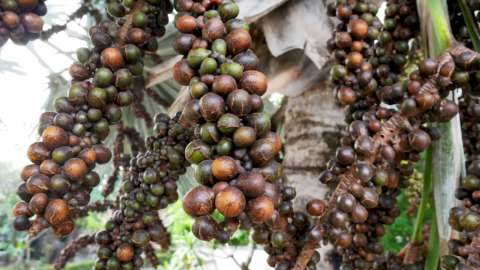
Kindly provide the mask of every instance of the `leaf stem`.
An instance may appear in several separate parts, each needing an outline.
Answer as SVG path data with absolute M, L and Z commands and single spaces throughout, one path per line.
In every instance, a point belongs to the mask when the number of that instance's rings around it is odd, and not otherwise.
M 480 51 L 480 32 L 478 28 L 476 23 L 473 18 L 473 14 L 466 2 L 466 0 L 458 0 L 458 3 L 461 9 L 468 32 L 473 44 L 473 46 L 476 51 Z
M 412 236 L 412 240 L 414 244 L 421 244 L 423 241 L 423 229 L 425 213 L 427 208 L 430 196 L 432 189 L 432 173 L 433 151 L 431 146 L 426 153 L 426 158 L 424 175 L 422 192 L 421 193 L 421 201 L 418 210 L 414 228 Z
M 429 250 L 424 269 L 429 270 L 436 270 L 438 269 L 440 253 L 440 243 L 438 235 L 438 228 L 437 219 L 433 217 L 430 229 L 430 235 L 428 245 Z M 436 209 L 433 203 L 432 204 L 432 210 L 435 217 Z

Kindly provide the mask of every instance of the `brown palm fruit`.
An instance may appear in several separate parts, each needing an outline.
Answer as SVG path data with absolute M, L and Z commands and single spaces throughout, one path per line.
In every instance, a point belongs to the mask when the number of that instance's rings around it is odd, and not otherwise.
M 363 39 L 367 37 L 369 28 L 367 22 L 366 22 L 362 19 L 354 19 L 350 21 L 350 26 L 349 24 L 350 30 L 354 38 L 359 39 Z
M 49 177 L 45 175 L 41 174 L 34 174 L 28 179 L 26 183 L 26 187 L 27 191 L 31 194 L 39 193 L 48 192 L 49 188 Z
M 70 210 L 68 205 L 66 201 L 62 199 L 52 199 L 48 204 L 45 210 L 44 216 L 47 221 L 51 224 L 53 225 L 57 225 L 66 221 L 70 214 Z
M 17 28 L 20 24 L 20 18 L 15 12 L 9 11 L 4 11 L 2 17 L 3 22 L 8 28 L 12 29 Z
M 258 166 L 264 166 L 274 159 L 275 157 L 278 153 L 277 148 L 278 150 L 278 147 L 275 142 L 270 139 L 266 138 L 264 138 L 256 141 L 252 146 L 249 152 L 249 154 L 254 164 Z
M 110 161 L 112 154 L 111 152 L 106 146 L 102 145 L 96 145 L 92 147 L 95 152 L 95 154 L 96 162 L 100 164 L 104 164 Z
M 272 219 L 273 214 L 275 210 L 273 200 L 270 198 L 266 196 L 261 196 L 256 198 L 249 201 L 247 211 L 249 216 L 253 223 L 260 223 L 258 224 L 264 223 Z
M 79 153 L 78 157 L 84 161 L 87 165 L 87 166 L 91 166 L 95 164 L 96 160 L 96 153 L 94 149 L 92 148 L 88 148 L 83 150 Z
M 228 156 L 221 156 L 215 159 L 214 159 L 211 166 L 212 166 L 212 175 L 217 179 L 220 181 L 229 181 L 235 177 L 237 175 L 238 171 L 237 165 L 235 161 L 232 157 Z
M 230 185 L 226 182 L 218 182 L 214 185 L 213 185 L 212 189 L 214 192 L 216 196 L 219 192 L 220 192 L 224 190 L 225 188 L 229 186 Z
M 35 174 L 39 174 L 40 172 L 40 166 L 35 164 L 31 164 L 24 167 L 21 172 L 21 177 L 23 181 L 27 181 L 31 176 Z
M 256 140 L 256 134 L 255 130 L 251 127 L 245 126 L 241 127 L 240 127 L 236 130 L 235 131 L 233 135 L 233 141 L 236 147 L 243 148 L 248 147 L 253 144 Z
M 259 71 L 255 70 L 248 70 L 243 73 L 242 79 L 241 77 L 240 84 L 241 88 L 253 94 L 255 94 L 261 96 L 265 93 L 268 87 L 268 82 L 267 78 L 265 74 Z
M 173 68 L 173 77 L 175 81 L 181 85 L 185 86 L 189 85 L 190 81 L 195 75 L 196 72 L 189 66 L 187 61 L 188 60 L 184 59 L 175 64 Z
M 192 216 L 202 216 L 207 215 L 212 213 L 214 209 L 215 194 L 213 190 L 205 186 L 197 186 L 188 192 L 185 196 L 183 200 L 183 208 L 185 212 Z
M 234 55 L 238 54 L 247 50 L 251 47 L 252 41 L 252 39 L 248 31 L 247 31 L 243 29 L 235 29 L 226 36 L 225 41 L 226 41 L 228 50 Z
M 58 147 L 68 145 L 69 141 L 68 133 L 63 129 L 59 127 L 53 125 L 48 127 L 43 131 L 42 136 L 42 140 L 46 147 L 50 149 L 54 149 Z
M 219 192 L 215 199 L 215 206 L 217 210 L 227 218 L 232 217 L 236 217 L 240 215 L 244 211 L 246 203 L 245 195 L 237 188 L 231 186 L 224 189 L 223 191 Z
M 81 159 L 79 158 L 73 158 L 69 160 L 64 164 L 63 169 L 64 174 L 72 180 L 77 181 L 81 181 L 87 172 L 88 170 L 87 164 Z
M 220 95 L 225 96 L 227 95 L 238 88 L 236 80 L 231 76 L 229 75 L 220 75 L 216 77 L 215 78 L 213 82 L 212 87 L 213 92 L 214 92 Z
M 131 245 L 127 244 L 121 244 L 116 250 L 115 254 L 117 259 L 121 262 L 127 262 L 131 261 L 134 257 L 134 249 Z
M 36 164 L 39 164 L 50 157 L 50 152 L 45 144 L 41 142 L 37 142 L 32 144 L 31 144 L 28 150 L 27 154 L 30 161 Z
M 39 3 L 39 1 L 37 0 L 16 0 L 18 7 L 23 11 L 29 11 L 34 9 Z
M 71 219 L 67 219 L 67 220 L 61 223 L 54 226 L 53 225 L 54 232 L 56 235 L 61 236 L 65 236 L 71 234 L 75 228 L 75 224 L 74 223 Z
M 44 211 L 48 203 L 48 196 L 44 193 L 36 193 L 31 199 L 29 202 L 29 208 L 31 212 L 37 215 L 41 215 Z
M 29 207 L 28 203 L 24 202 L 17 202 L 14 207 L 12 211 L 13 215 L 16 217 L 20 216 L 24 216 L 29 217 L 33 215 L 32 211 L 29 208 Z
M 208 40 L 206 41 L 212 42 L 215 40 L 220 38 L 225 34 L 226 30 L 225 26 L 221 19 L 217 18 L 213 18 L 208 20 L 204 27 L 203 26 L 202 35 L 203 39 Z
M 36 14 L 31 12 L 30 12 L 23 15 L 22 16 L 21 20 L 27 32 L 35 34 L 37 34 L 41 32 L 43 28 L 44 22 L 42 18 Z
M 252 100 L 250 95 L 247 91 L 240 89 L 236 90 L 235 90 L 229 94 L 226 101 L 229 111 L 236 115 L 241 117 L 249 114 L 252 110 Z
M 265 193 L 265 180 L 261 173 L 255 172 L 246 172 L 241 174 L 240 174 L 236 180 L 235 185 L 237 187 L 249 198 L 255 198 L 260 196 Z
M 178 30 L 183 33 L 192 33 L 197 27 L 197 22 L 193 16 L 187 15 L 182 15 L 176 19 L 175 25 Z
M 324 214 L 327 208 L 327 203 L 326 205 L 325 201 L 317 199 L 312 199 L 314 200 L 309 201 L 306 207 L 309 214 L 313 216 L 320 216 Z
M 219 117 L 223 115 L 225 111 L 224 109 L 225 105 L 224 103 L 224 99 L 218 95 L 214 93 L 206 93 L 200 100 L 200 111 L 202 116 L 206 121 L 211 122 L 218 120 Z
M 203 216 L 195 219 L 195 221 L 192 227 L 192 231 L 195 236 L 200 240 L 209 241 L 215 238 L 219 230 L 218 224 L 216 222 L 211 216 Z
M 44 160 L 40 165 L 40 173 L 45 174 L 43 175 L 51 176 L 57 174 L 59 174 L 61 171 L 61 167 L 57 163 L 52 160 L 48 159 L 49 160 Z
M 124 67 L 124 61 L 123 56 L 120 50 L 121 49 L 110 47 L 102 51 L 101 56 L 101 61 L 104 66 L 108 67 L 114 71 Z

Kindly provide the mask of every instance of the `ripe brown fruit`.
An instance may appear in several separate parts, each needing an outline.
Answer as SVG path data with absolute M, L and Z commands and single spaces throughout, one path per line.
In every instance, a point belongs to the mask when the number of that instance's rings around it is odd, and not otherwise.
M 218 118 L 224 114 L 225 110 L 225 103 L 223 98 L 218 95 L 214 93 L 206 93 L 200 100 L 200 111 L 202 116 L 206 121 L 211 122 L 218 120 Z
M 256 138 L 256 134 L 255 130 L 251 127 L 245 126 L 241 126 L 243 127 L 240 127 L 234 132 L 233 137 L 233 141 L 236 146 L 242 148 L 247 147 L 251 145 L 255 142 Z
M 84 161 L 88 166 L 91 166 L 95 164 L 96 160 L 96 153 L 94 149 L 92 148 L 88 148 L 83 150 L 79 153 L 78 157 Z
M 138 46 L 142 46 L 143 45 L 148 41 L 149 37 L 149 36 L 143 29 L 139 28 L 133 28 L 129 30 L 128 35 L 128 41 Z
M 237 85 L 236 81 L 232 76 L 226 75 L 222 75 L 215 77 L 215 78 L 212 85 L 212 91 L 216 93 L 223 96 L 227 95 L 238 88 Z
M 124 65 L 124 60 L 121 52 L 120 49 L 111 47 L 102 51 L 101 56 L 101 61 L 104 66 L 108 67 L 114 71 L 123 67 Z
M 9 11 L 4 11 L 2 17 L 3 22 L 8 28 L 13 29 L 18 27 L 20 23 L 20 18 L 15 12 Z
M 128 262 L 132 260 L 134 256 L 134 249 L 131 245 L 127 244 L 121 244 L 117 249 L 115 253 L 117 259 L 121 262 Z
M 195 70 L 192 69 L 188 64 L 187 60 L 183 59 L 175 64 L 173 68 L 173 77 L 175 81 L 181 85 L 185 86 L 189 85 L 190 81 L 195 75 Z
M 59 127 L 52 125 L 50 126 L 49 126 L 43 131 L 42 136 L 42 140 L 46 147 L 50 148 L 48 149 L 53 149 L 62 146 L 68 145 L 69 141 L 68 133 L 63 129 Z
M 36 34 L 41 32 L 43 28 L 44 22 L 42 18 L 36 14 L 31 12 L 30 12 L 23 15 L 21 20 L 27 31 L 27 32 Z
M 189 191 L 185 196 L 183 200 L 183 208 L 188 215 L 195 216 L 202 216 L 207 215 L 212 213 L 214 209 L 215 194 L 213 190 L 205 186 L 197 186 Z
M 30 145 L 27 154 L 30 161 L 36 164 L 40 164 L 43 161 L 49 158 L 50 154 L 50 152 L 45 144 L 41 142 L 37 142 Z
M 254 164 L 261 167 L 266 165 L 268 163 L 273 160 L 278 153 L 277 149 L 277 145 L 271 140 L 267 138 L 263 138 L 256 141 L 252 146 L 249 152 L 249 154 Z
M 317 199 L 312 199 L 314 200 L 309 201 L 306 207 L 309 214 L 313 216 L 320 216 L 324 214 L 326 210 L 327 206 L 325 201 Z
M 212 173 L 215 178 L 221 181 L 228 181 L 234 178 L 238 172 L 237 164 L 233 158 L 228 156 L 221 156 L 217 158 L 212 162 Z
M 40 165 L 40 172 L 45 175 L 50 176 L 57 174 L 59 174 L 61 171 L 61 167 L 57 163 L 52 160 L 48 159 L 49 160 L 44 160 Z
M 32 216 L 32 213 L 29 208 L 28 203 L 24 202 L 17 202 L 13 208 L 12 212 L 15 217 L 21 216 L 25 216 L 29 217 Z
M 103 145 L 97 145 L 93 146 L 93 148 L 94 152 L 95 150 L 96 162 L 100 164 L 104 164 L 111 160 L 112 155 L 111 151 L 106 147 Z
M 55 234 L 59 236 L 65 236 L 71 234 L 75 228 L 75 225 L 73 221 L 69 219 L 67 219 L 67 220 L 53 227 L 54 231 Z
M 226 182 L 217 182 L 212 188 L 216 196 L 219 192 L 221 192 L 222 191 L 230 185 Z
M 236 180 L 235 186 L 239 188 L 247 197 L 254 198 L 258 197 L 264 194 L 265 192 L 265 180 L 263 176 L 259 173 L 257 172 L 246 172 L 241 174 L 240 174 L 238 178 Z
M 354 38 L 359 39 L 363 39 L 367 37 L 368 33 L 368 23 L 366 22 L 362 19 L 352 19 L 350 23 L 350 30 Z
M 201 216 L 203 217 L 198 217 L 195 221 L 192 227 L 192 231 L 195 236 L 199 239 L 205 241 L 209 241 L 215 238 L 219 230 L 218 225 L 214 219 L 210 216 Z
M 26 11 L 33 10 L 39 3 L 39 1 L 37 0 L 16 0 L 17 4 L 20 9 Z
M 183 15 L 179 17 L 178 17 L 175 23 L 175 25 L 178 30 L 183 33 L 192 33 L 197 27 L 197 23 L 196 19 L 192 16 L 188 15 Z
M 259 95 L 259 96 L 263 95 L 266 91 L 268 87 L 268 82 L 267 78 L 265 74 L 259 71 L 253 70 L 246 70 L 248 71 L 244 71 L 243 75 L 240 81 L 240 84 L 241 88 L 253 94 Z
M 247 50 L 251 47 L 252 39 L 248 31 L 247 31 L 243 29 L 236 29 L 231 32 L 227 35 L 225 39 L 226 41 L 228 50 L 234 55 L 238 54 Z
M 263 223 L 268 221 L 271 220 L 275 209 L 274 204 L 272 199 L 266 196 L 260 196 L 248 202 L 248 215 L 253 223 Z
M 31 199 L 29 202 L 29 208 L 31 212 L 37 215 L 39 215 L 43 213 L 48 203 L 48 196 L 44 193 L 36 193 Z
M 87 164 L 81 159 L 77 158 L 72 158 L 65 163 L 63 167 L 64 174 L 72 180 L 74 180 L 78 181 L 83 180 L 83 178 L 87 172 L 88 170 Z
M 247 115 L 251 112 L 252 108 L 252 102 L 251 95 L 246 91 L 242 89 L 237 89 L 230 93 L 227 98 L 227 105 L 230 112 L 238 116 L 243 116 Z
M 45 218 L 50 224 L 55 225 L 62 223 L 67 220 L 70 214 L 70 210 L 66 201 L 62 199 L 52 199 L 48 204 L 45 210 L 44 218 L 45 216 Z
M 348 54 L 346 63 L 348 68 L 352 69 L 356 69 L 360 67 L 364 60 L 363 56 L 361 53 L 354 51 Z
M 352 88 L 343 86 L 339 89 L 337 93 L 337 98 L 339 102 L 343 105 L 349 105 L 353 104 L 356 100 L 357 96 L 355 92 Z
M 221 38 L 225 33 L 226 29 L 224 24 L 221 19 L 217 18 L 213 18 L 208 20 L 208 21 L 203 28 L 202 33 L 202 35 L 203 39 L 208 40 L 206 41 L 212 42 L 217 39 Z
M 226 217 L 236 217 L 240 215 L 244 211 L 246 203 L 246 200 L 243 194 L 238 188 L 230 186 L 226 188 L 217 195 L 215 199 L 215 206 L 220 213 L 221 213 Z
M 31 176 L 35 174 L 39 174 L 40 172 L 40 166 L 35 164 L 32 164 L 25 166 L 22 170 L 20 175 L 23 181 L 27 181 Z
M 48 176 L 41 174 L 34 174 L 27 180 L 26 184 L 26 188 L 28 192 L 32 194 L 39 193 L 47 192 L 49 189 L 49 181 L 50 181 Z
M 69 72 L 73 79 L 81 81 L 89 78 L 91 74 L 88 68 L 78 63 L 73 63 L 69 68 Z

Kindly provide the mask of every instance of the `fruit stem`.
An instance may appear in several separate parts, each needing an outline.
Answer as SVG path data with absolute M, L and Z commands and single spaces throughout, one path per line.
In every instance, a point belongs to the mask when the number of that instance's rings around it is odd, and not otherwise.
M 461 9 L 464 19 L 466 25 L 468 30 L 469 35 L 472 41 L 474 49 L 478 52 L 480 52 L 480 32 L 473 18 L 472 12 L 466 2 L 466 0 L 458 0 L 458 3 Z

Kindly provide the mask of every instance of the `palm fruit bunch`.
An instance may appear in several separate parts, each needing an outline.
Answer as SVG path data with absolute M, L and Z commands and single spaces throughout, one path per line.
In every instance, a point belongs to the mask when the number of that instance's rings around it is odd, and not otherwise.
M 137 1 L 133 8 L 116 21 L 105 21 L 90 29 L 90 37 L 94 48 L 90 49 L 82 48 L 77 51 L 78 62 L 71 65 L 69 70 L 73 79 L 66 97 L 60 97 L 54 101 L 56 112 L 44 112 L 40 119 L 40 127 L 41 141 L 31 145 L 28 150 L 28 157 L 32 163 L 24 168 L 21 173 L 22 182 L 18 188 L 17 193 L 22 200 L 14 208 L 14 227 L 18 230 L 28 230 L 30 234 L 34 235 L 51 225 L 57 235 L 69 235 L 75 227 L 70 214 L 77 208 L 87 205 L 90 200 L 90 192 L 100 181 L 99 175 L 93 170 L 97 164 L 106 164 L 112 157 L 111 151 L 102 143 L 109 134 L 111 125 L 119 122 L 122 117 L 122 107 L 132 104 L 133 95 L 130 90 L 134 77 L 143 75 L 142 56 L 145 50 L 151 49 L 152 40 L 164 33 L 158 29 L 164 27 L 157 24 L 151 29 L 147 14 L 165 14 L 169 6 L 165 0 L 158 3 L 147 3 L 143 1 Z M 140 13 L 146 16 L 143 21 L 137 18 Z
M 278 156 L 282 148 L 282 141 L 278 134 L 271 131 L 271 119 L 263 110 L 263 103 L 261 97 L 267 90 L 267 76 L 258 70 L 260 63 L 258 58 L 252 50 L 252 38 L 249 32 L 249 25 L 237 18 L 240 9 L 235 2 L 218 0 L 203 1 L 179 0 L 174 3 L 178 12 L 173 23 L 182 34 L 173 42 L 175 50 L 185 57 L 174 66 L 173 77 L 181 85 L 189 86 L 191 99 L 185 106 L 180 121 L 184 126 L 195 126 L 196 139 L 190 142 L 185 151 L 185 157 L 194 166 L 196 179 L 200 185 L 190 190 L 183 199 L 184 210 L 195 219 L 192 231 L 197 238 L 207 241 L 215 239 L 222 243 L 228 242 L 232 234 L 239 228 L 254 228 L 258 237 L 253 238 L 259 243 L 266 244 L 265 248 L 270 255 L 269 264 L 273 266 L 294 261 L 298 249 L 295 235 L 307 230 L 310 223 L 305 213 L 294 213 L 291 201 L 295 196 L 295 190 L 287 185 Z M 219 213 L 222 219 L 218 221 L 212 217 L 214 212 Z
M 158 210 L 163 209 L 178 199 L 176 182 L 180 176 L 186 172 L 187 163 L 183 155 L 185 147 L 191 139 L 194 130 L 184 128 L 177 123 L 178 117 L 171 119 L 166 114 L 158 114 L 155 118 L 154 135 L 146 139 L 146 151 L 137 153 L 130 161 L 130 166 L 126 168 L 127 172 L 124 176 L 123 184 L 119 195 L 120 207 L 113 213 L 113 217 L 106 223 L 105 229 L 96 234 L 95 241 L 98 245 L 97 254 L 98 259 L 94 267 L 95 270 L 140 269 L 143 264 L 142 253 L 146 256 L 153 265 L 157 266 L 158 262 L 153 251 L 153 244 L 158 244 L 165 250 L 170 244 L 170 237 L 159 216 Z
M 14 43 L 24 45 L 30 41 L 38 38 L 43 29 L 44 22 L 42 18 L 47 12 L 47 8 L 45 4 L 45 0 L 2 0 L 0 3 L 0 47 L 2 47 L 10 38 Z
M 458 113 L 458 105 L 445 98 L 452 90 L 463 85 L 463 80 L 476 69 L 477 54 L 462 46 L 456 46 L 435 59 L 426 59 L 420 62 L 417 68 L 409 74 L 402 74 L 413 56 L 411 43 L 417 39 L 418 21 L 415 1 L 391 1 L 387 3 L 385 21 L 383 25 L 376 19 L 369 23 L 370 14 L 374 15 L 377 9 L 364 1 L 339 1 L 328 9 L 341 20 L 329 45 L 336 59 L 336 63 L 332 68 L 332 82 L 336 86 L 339 102 L 347 106 L 348 135 L 342 138 L 341 145 L 319 180 L 332 188 L 326 200 L 317 200 L 318 205 L 328 205 L 320 212 L 306 210 L 313 216 L 317 216 L 316 224 L 310 233 L 311 237 L 309 248 L 316 242 L 328 240 L 343 257 L 343 269 L 400 269 L 422 267 L 423 254 L 413 257 L 393 257 L 385 253 L 380 239 L 385 233 L 385 225 L 392 224 L 400 211 L 395 199 L 413 171 L 413 164 L 420 159 L 420 153 L 427 149 L 439 135 L 438 129 L 426 127 L 427 122 L 447 122 Z M 308 248 L 304 248 L 300 256 L 311 253 Z M 306 262 L 299 262 L 303 267 Z

